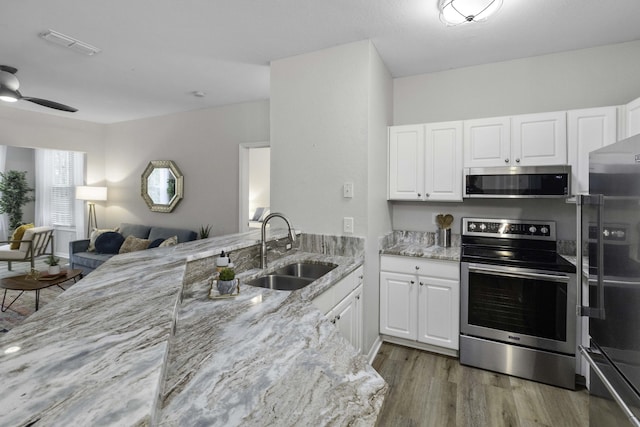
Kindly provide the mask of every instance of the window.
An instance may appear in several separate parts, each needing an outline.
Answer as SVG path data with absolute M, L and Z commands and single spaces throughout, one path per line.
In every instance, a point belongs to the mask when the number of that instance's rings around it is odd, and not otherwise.
M 62 151 L 54 151 L 51 157 L 51 162 L 52 184 L 50 188 L 51 200 L 51 225 L 56 226 L 69 227 L 75 225 L 74 218 L 75 187 L 74 184 L 74 153 Z
M 78 216 L 77 212 L 78 207 L 75 198 L 75 185 L 82 185 L 82 177 L 84 173 L 84 153 L 54 150 L 36 150 L 36 222 L 41 225 L 48 225 L 60 228 L 77 227 L 76 223 L 85 221 L 82 215 Z

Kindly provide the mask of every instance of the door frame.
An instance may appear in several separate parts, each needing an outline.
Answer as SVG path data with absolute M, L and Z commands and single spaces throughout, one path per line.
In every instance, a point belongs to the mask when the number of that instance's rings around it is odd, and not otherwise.
M 238 228 L 239 232 L 244 232 L 249 231 L 248 223 L 249 219 L 248 209 L 249 185 L 249 150 L 253 148 L 263 148 L 270 147 L 270 141 L 260 141 L 262 142 L 240 143 L 239 146 L 239 217 Z

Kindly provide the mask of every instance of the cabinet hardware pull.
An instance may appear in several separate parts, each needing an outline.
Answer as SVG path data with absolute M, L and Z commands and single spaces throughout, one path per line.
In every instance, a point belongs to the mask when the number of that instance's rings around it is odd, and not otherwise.
M 416 195 L 419 197 L 421 197 L 421 194 L 419 193 Z
M 410 284 L 414 284 L 415 283 L 412 279 L 412 281 L 410 281 Z
M 504 159 L 505 163 L 509 163 L 509 159 L 507 158 Z
M 424 283 L 423 282 L 419 282 L 420 287 L 421 286 L 424 286 Z
M 431 196 L 429 195 L 431 194 L 427 193 L 425 195 L 427 198 Z
M 418 270 L 421 268 L 419 266 L 415 266 L 415 269 Z
M 520 159 L 518 157 L 516 160 L 516 163 L 520 163 Z

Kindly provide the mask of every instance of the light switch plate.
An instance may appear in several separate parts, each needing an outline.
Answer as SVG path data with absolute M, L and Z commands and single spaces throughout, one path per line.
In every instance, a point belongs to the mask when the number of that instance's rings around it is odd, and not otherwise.
M 353 233 L 354 231 L 354 218 L 352 217 L 344 217 L 343 220 L 343 231 L 346 233 Z
M 346 198 L 353 198 L 354 192 L 354 186 L 353 182 L 345 182 L 343 188 L 343 197 Z

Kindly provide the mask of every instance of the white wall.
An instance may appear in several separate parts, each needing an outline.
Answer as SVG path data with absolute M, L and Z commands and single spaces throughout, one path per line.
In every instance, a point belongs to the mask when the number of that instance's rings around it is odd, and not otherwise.
M 275 61 L 271 65 L 271 198 L 272 212 L 281 211 L 289 217 L 295 227 L 311 233 L 341 235 L 343 217 L 353 217 L 355 221 L 355 235 L 363 236 L 366 223 L 366 215 L 368 106 L 368 90 L 369 42 L 363 41 Z M 354 196 L 351 200 L 342 197 L 343 183 L 354 182 Z
M 631 42 L 483 65 L 394 79 L 394 125 L 422 123 L 583 108 L 624 104 L 640 95 L 640 41 Z
M 32 149 L 12 146 L 7 147 L 5 170 L 7 171 L 12 170 L 23 171 L 27 172 L 25 177 L 28 185 L 30 188 L 35 189 L 35 151 Z M 23 206 L 23 214 L 22 221 L 25 223 L 33 223 L 35 216 L 35 202 L 29 202 Z M 28 196 L 36 197 L 36 191 L 28 193 Z
M 394 124 L 423 123 L 592 107 L 624 104 L 640 95 L 640 41 L 619 44 L 548 55 L 395 79 L 394 84 Z M 468 200 L 463 203 L 427 203 L 399 202 L 393 203 L 393 229 L 403 230 L 435 231 L 436 227 L 432 222 L 432 213 L 453 213 L 458 225 L 454 230 L 460 232 L 459 219 L 464 216 L 493 217 L 557 220 L 559 239 L 575 239 L 575 206 L 552 200 L 524 201 L 496 200 L 484 201 Z
M 372 44 L 369 45 L 369 111 L 367 189 L 367 222 L 368 220 L 365 261 L 364 318 L 363 339 L 364 349 L 369 349 L 373 344 L 379 335 L 379 254 L 378 241 L 379 237 L 388 233 L 391 229 L 391 208 L 386 199 L 387 177 L 386 173 L 387 157 L 387 126 L 392 123 L 392 98 L 393 92 L 391 75 Z
M 167 226 L 197 230 L 204 224 L 212 224 L 211 236 L 238 232 L 238 179 L 239 171 L 238 144 L 246 142 L 266 141 L 269 137 L 269 101 L 257 101 L 127 122 L 107 126 L 105 163 L 109 198 L 107 212 L 108 225 L 116 226 L 121 222 L 128 222 Z M 148 163 L 153 160 L 174 160 L 184 176 L 184 198 L 171 213 L 151 212 L 140 195 L 141 175 Z
M 386 67 L 369 41 L 361 41 L 273 62 L 271 69 L 271 85 L 272 211 L 281 211 L 290 217 L 296 227 L 310 233 L 344 235 L 342 221 L 345 216 L 354 218 L 355 235 L 366 238 L 364 306 L 364 348 L 368 350 L 378 335 L 379 276 L 378 237 L 390 230 L 389 208 L 386 199 L 386 126 L 391 123 L 392 80 Z M 344 182 L 354 182 L 354 198 L 343 198 Z
M 261 147 L 259 148 L 253 148 L 249 149 L 249 207 L 248 218 L 251 218 L 256 208 L 261 207 L 270 207 L 270 163 L 271 159 L 270 152 L 270 147 Z

